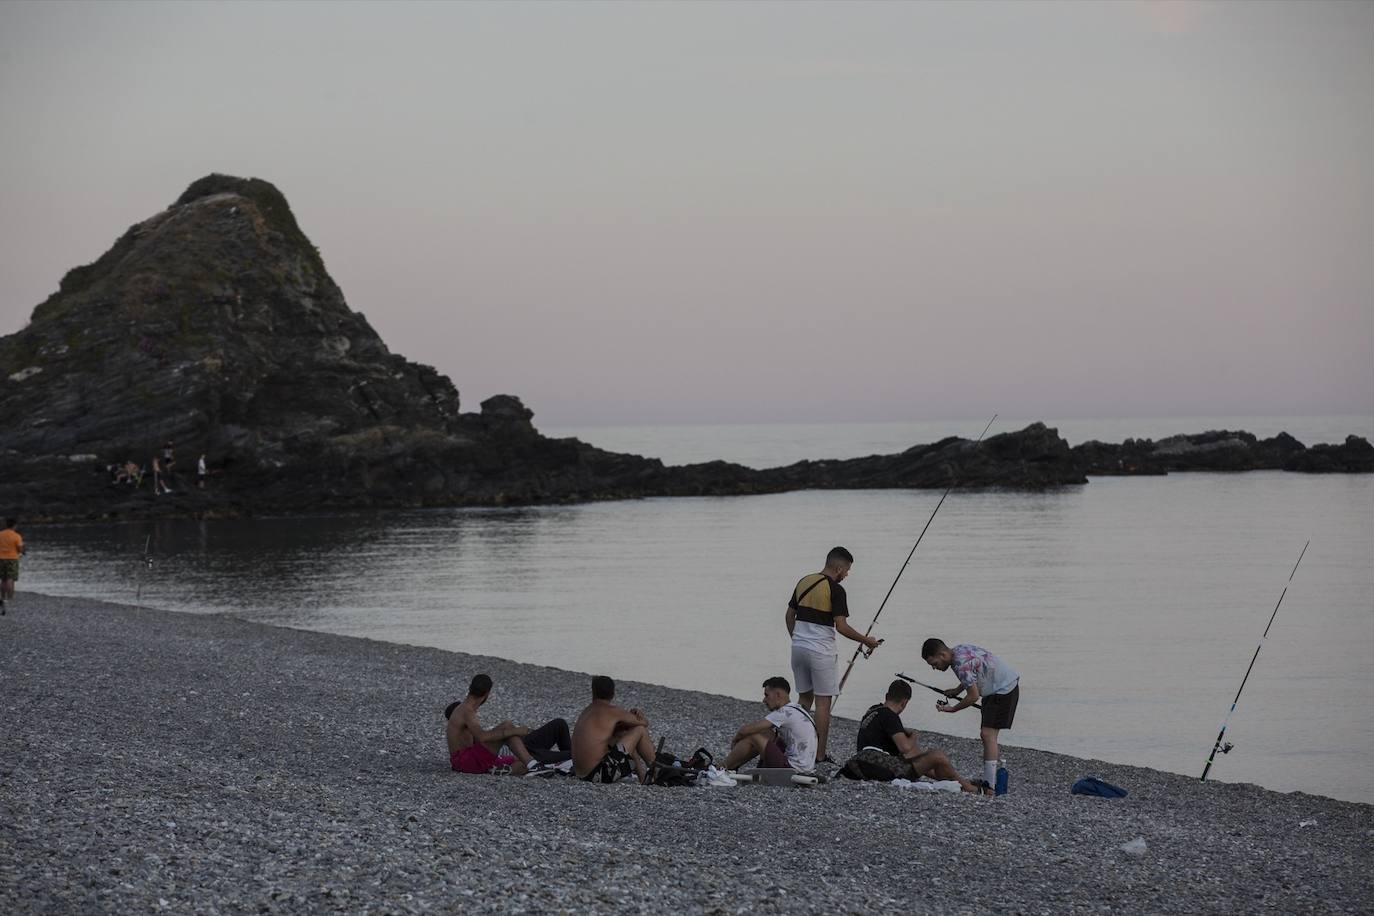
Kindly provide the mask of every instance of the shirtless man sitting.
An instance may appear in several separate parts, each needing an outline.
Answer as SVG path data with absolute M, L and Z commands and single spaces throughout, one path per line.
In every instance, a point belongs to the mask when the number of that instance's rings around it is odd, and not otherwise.
M 572 731 L 574 773 L 578 778 L 591 782 L 615 782 L 629 775 L 632 767 L 642 784 L 647 779 L 647 764 L 654 760 L 655 752 L 648 731 L 648 722 L 639 709 L 624 709 L 614 704 L 615 684 L 609 676 L 594 676 L 591 681 L 593 701 L 581 712 Z
M 516 725 L 508 720 L 490 729 L 483 729 L 478 718 L 478 710 L 490 696 L 493 681 L 487 674 L 478 674 L 473 678 L 467 695 L 463 701 L 450 704 L 445 713 L 447 721 L 446 736 L 452 770 L 459 772 L 477 774 L 489 772 L 495 767 L 511 766 L 512 775 L 524 775 L 532 760 L 553 764 L 569 759 L 571 746 L 567 722 L 562 719 L 555 719 L 535 730 Z M 513 753 L 514 757 L 498 754 L 503 744 Z

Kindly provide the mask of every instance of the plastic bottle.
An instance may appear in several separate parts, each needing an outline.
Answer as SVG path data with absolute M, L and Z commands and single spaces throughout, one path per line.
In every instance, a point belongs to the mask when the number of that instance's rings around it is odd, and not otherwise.
M 996 774 L 994 793 L 997 797 L 1008 793 L 1009 774 L 1004 761 L 999 759 Z

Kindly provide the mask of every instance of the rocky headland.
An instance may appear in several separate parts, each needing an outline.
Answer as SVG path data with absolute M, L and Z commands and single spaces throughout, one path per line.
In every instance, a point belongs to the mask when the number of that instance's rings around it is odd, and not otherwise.
M 392 353 L 360 312 L 352 311 L 278 189 L 265 181 L 212 174 L 195 182 L 167 209 L 129 228 L 97 262 L 68 271 L 57 292 L 35 308 L 28 326 L 0 340 L 0 505 L 29 519 L 240 515 L 367 507 L 498 505 L 678 495 L 735 495 L 813 488 L 997 487 L 1035 489 L 1086 483 L 1088 475 L 1277 469 L 1312 472 L 1374 472 L 1374 447 L 1361 437 L 1309 448 L 1286 434 L 1263 441 L 1246 432 L 1212 432 L 1166 439 L 1070 445 L 1043 423 L 992 436 L 979 445 L 954 437 L 894 454 L 756 470 L 722 461 L 680 466 L 539 434 L 530 410 L 516 397 L 501 394 L 464 413 L 456 385 L 439 371 Z M 154 496 L 151 463 L 171 441 L 176 459 L 169 494 Z M 144 472 L 140 484 L 113 481 L 125 462 Z M 204 491 L 196 486 L 196 459 L 203 453 L 212 472 Z

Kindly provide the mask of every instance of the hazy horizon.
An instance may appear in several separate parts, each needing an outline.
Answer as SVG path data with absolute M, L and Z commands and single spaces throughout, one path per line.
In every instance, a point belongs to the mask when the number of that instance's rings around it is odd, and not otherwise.
M 97 259 L 128 226 L 168 206 L 192 180 L 214 171 L 263 178 L 280 187 L 347 298 L 396 352 L 451 376 L 469 410 L 496 392 L 521 396 L 543 426 L 964 419 L 992 414 L 1047 418 L 1374 415 L 1374 4 L 1331 3 L 163 4 L 109 2 L 0 4 L 0 336 L 19 330 L 68 269 Z

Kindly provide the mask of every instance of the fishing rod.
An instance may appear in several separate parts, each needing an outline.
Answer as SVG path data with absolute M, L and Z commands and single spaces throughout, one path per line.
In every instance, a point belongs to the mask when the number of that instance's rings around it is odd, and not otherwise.
M 911 561 L 917 548 L 956 482 L 951 482 L 932 512 L 911 550 L 880 605 L 871 623 L 863 635 L 867 637 L 872 631 L 903 573 Z M 867 650 L 861 642 L 850 659 L 844 674 L 839 683 L 837 694 L 832 705 L 837 704 L 846 682 L 860 654 L 867 658 L 871 656 L 873 650 Z M 978 445 L 996 418 L 995 413 L 973 445 Z
M 1223 741 L 1230 718 L 1234 712 L 1242 691 L 1266 639 L 1269 631 L 1285 596 L 1288 587 L 1310 543 L 1310 538 L 1306 543 L 1285 585 L 1244 676 L 1236 695 L 1224 720 L 1211 753 L 1206 762 L 1200 781 L 1205 781 L 1218 752 L 1224 754 L 1229 753 L 1233 746 L 1229 741 L 1223 747 Z
M 944 690 L 940 688 L 900 672 L 897 672 L 894 676 L 910 683 L 914 683 L 927 688 L 944 696 L 949 699 Z M 970 704 L 973 708 L 982 710 L 981 704 L 977 702 Z
M 143 561 L 140 567 L 137 579 L 136 600 L 141 600 L 141 590 L 143 582 L 143 573 L 145 569 L 151 570 L 153 563 L 153 559 L 149 549 L 152 535 L 150 534 L 146 537 Z

